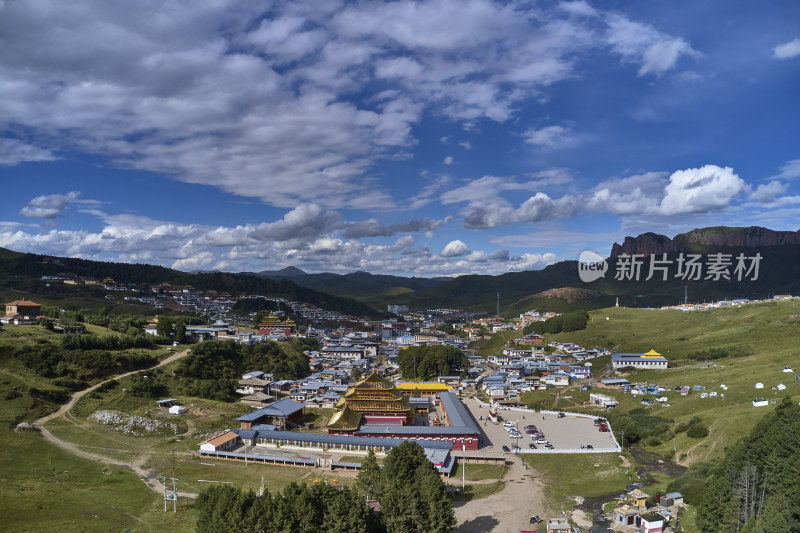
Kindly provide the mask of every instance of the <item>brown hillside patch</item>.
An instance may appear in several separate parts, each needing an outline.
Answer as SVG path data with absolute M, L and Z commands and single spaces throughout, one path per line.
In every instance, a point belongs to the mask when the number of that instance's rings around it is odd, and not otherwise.
M 565 287 L 561 288 L 556 288 L 543 291 L 530 296 L 531 299 L 538 298 L 554 298 L 563 299 L 571 304 L 577 301 L 603 296 L 603 293 L 593 290 L 571 287 Z

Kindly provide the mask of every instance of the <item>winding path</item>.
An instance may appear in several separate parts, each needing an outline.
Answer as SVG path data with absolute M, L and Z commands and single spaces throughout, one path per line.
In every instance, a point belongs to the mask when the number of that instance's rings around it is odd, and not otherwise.
M 38 429 L 46 440 L 72 454 L 85 459 L 117 466 L 132 471 L 149 487 L 155 492 L 162 493 L 164 488 L 155 474 L 140 467 L 126 462 L 82 450 L 74 444 L 60 439 L 51 433 L 44 425 L 51 420 L 65 416 L 80 398 L 108 382 L 126 377 L 145 370 L 150 370 L 167 365 L 188 355 L 190 351 L 187 350 L 173 354 L 155 366 L 147 369 L 141 369 L 114 376 L 104 381 L 98 383 L 88 388 L 77 392 L 63 405 L 56 411 L 45 416 L 32 423 Z M 183 497 L 196 498 L 197 494 L 179 492 L 179 496 Z

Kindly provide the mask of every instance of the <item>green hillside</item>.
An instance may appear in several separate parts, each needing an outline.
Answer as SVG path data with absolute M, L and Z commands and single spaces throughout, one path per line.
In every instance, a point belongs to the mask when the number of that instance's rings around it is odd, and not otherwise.
M 45 256 L 33 254 L 21 254 L 4 249 L 0 255 L 0 291 L 10 292 L 30 298 L 53 301 L 82 299 L 95 304 L 104 300 L 106 293 L 100 286 L 78 285 L 68 285 L 43 281 L 40 276 L 53 276 L 64 273 L 98 279 L 113 278 L 117 283 L 132 284 L 145 288 L 168 284 L 181 288 L 190 287 L 204 291 L 226 292 L 236 296 L 247 294 L 256 294 L 283 298 L 315 305 L 322 308 L 360 317 L 374 317 L 381 316 L 374 309 L 351 298 L 333 295 L 298 285 L 288 280 L 272 280 L 251 275 L 223 273 L 217 272 L 192 274 L 153 265 L 117 263 Z
M 800 334 L 800 305 L 793 300 L 753 304 L 735 308 L 693 312 L 610 308 L 592 311 L 586 330 L 544 336 L 546 341 L 572 341 L 587 348 L 603 347 L 619 352 L 641 353 L 654 349 L 669 359 L 671 368 L 661 371 L 640 371 L 618 376 L 610 370 L 607 358 L 594 361 L 593 375 L 603 373 L 607 377 L 625 377 L 634 383 L 658 384 L 669 387 L 667 407 L 654 404 L 647 412 L 672 420 L 670 430 L 641 444 L 647 448 L 685 464 L 719 458 L 726 448 L 748 433 L 762 417 L 775 407 L 754 408 L 751 403 L 757 396 L 778 402 L 787 395 L 800 400 L 800 383 L 793 373 L 782 372 L 786 366 L 800 372 L 800 349 L 796 340 Z M 694 439 L 675 429 L 696 417 L 709 428 L 710 433 L 706 439 Z M 619 412 L 642 408 L 641 399 L 619 391 L 606 391 L 620 401 Z M 715 392 L 726 397 L 702 398 L 699 391 L 683 397 L 673 387 L 702 385 L 706 392 Z M 588 391 L 575 394 L 575 402 L 588 398 Z M 558 407 L 570 408 L 574 403 L 564 400 Z M 783 392 L 775 389 L 780 383 L 787 387 Z M 764 389 L 755 389 L 756 381 L 764 384 Z M 722 356 L 716 359 L 704 358 Z

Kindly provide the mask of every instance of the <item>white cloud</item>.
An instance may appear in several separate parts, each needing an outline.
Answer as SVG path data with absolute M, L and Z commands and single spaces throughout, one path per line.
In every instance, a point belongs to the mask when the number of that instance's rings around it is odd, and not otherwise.
M 736 175 L 730 167 L 721 168 L 715 165 L 706 165 L 700 168 L 692 168 L 674 172 L 669 179 L 669 183 L 665 189 L 665 195 L 658 208 L 658 212 L 665 215 L 673 215 L 713 211 L 728 207 L 733 199 L 747 189 L 746 183 Z
M 605 19 L 585 2 L 566 2 L 553 7 L 482 0 L 399 0 L 395 2 L 280 2 L 265 12 L 263 6 L 216 0 L 168 4 L 147 2 L 107 3 L 90 0 L 38 4 L 27 2 L 4 3 L 0 26 L 4 41 L 0 51 L 0 130 L 13 126 L 25 132 L 25 141 L 4 140 L 0 146 L 0 165 L 52 160 L 65 150 L 102 156 L 113 164 L 160 173 L 185 182 L 203 184 L 285 208 L 314 203 L 327 210 L 368 206 L 396 207 L 388 189 L 376 183 L 370 173 L 379 161 L 405 158 L 416 141 L 413 129 L 426 113 L 474 127 L 483 119 L 503 122 L 519 116 L 524 102 L 546 97 L 549 85 L 576 76 L 575 65 L 586 51 L 608 46 L 601 35 Z M 680 57 L 694 53 L 688 43 L 616 15 L 608 24 L 623 29 L 611 49 L 641 66 L 640 73 L 660 74 L 674 67 Z M 530 142 L 550 149 L 570 139 L 564 125 L 530 131 Z
M 453 164 L 453 157 L 449 156 L 446 156 L 443 161 L 443 164 L 448 166 Z
M 576 15 L 590 17 L 595 17 L 599 13 L 586 2 L 582 0 L 575 0 L 577 1 L 562 2 L 559 6 L 559 8 L 573 15 Z
M 22 142 L 16 139 L 6 138 L 0 138 L 0 166 L 13 166 L 25 162 L 32 162 L 55 161 L 57 158 L 50 150 Z
M 558 258 L 555 254 L 549 252 L 542 254 L 534 254 L 526 253 L 519 257 L 513 258 L 510 265 L 513 270 L 534 270 L 543 268 L 548 265 L 556 262 Z
M 619 215 L 634 215 L 644 213 L 654 213 L 664 195 L 664 189 L 667 184 L 666 173 L 660 172 L 652 172 L 621 178 L 613 178 L 600 183 L 592 189 L 591 194 L 586 203 L 587 209 L 594 213 L 607 212 Z
M 470 253 L 470 249 L 463 241 L 459 240 L 455 240 L 448 243 L 444 248 L 440 254 L 441 257 L 445 257 L 447 258 L 461 256 Z
M 38 196 L 29 201 L 19 212 L 20 215 L 33 218 L 40 218 L 44 220 L 52 220 L 62 216 L 63 212 L 67 210 L 70 204 L 78 204 L 86 206 L 95 206 L 101 203 L 94 200 L 79 199 L 80 191 L 73 191 L 66 194 L 54 194 Z
M 800 37 L 791 41 L 775 46 L 773 52 L 775 58 L 782 59 L 789 59 L 800 56 Z
M 680 38 L 672 37 L 661 32 L 650 25 L 634 21 L 617 14 L 612 14 L 607 17 L 608 28 L 606 38 L 613 51 L 620 55 L 625 61 L 639 64 L 639 77 L 651 74 L 658 76 L 674 68 L 681 57 L 686 56 L 692 57 L 698 55 L 688 42 Z
M 465 186 L 448 191 L 440 198 L 443 204 L 463 202 L 468 204 L 460 211 L 464 216 L 463 227 L 471 229 L 483 229 L 518 223 L 532 224 L 582 215 L 594 215 L 606 213 L 627 217 L 644 216 L 673 216 L 718 211 L 729 207 L 736 198 L 750 192 L 750 186 L 730 169 L 708 164 L 703 167 L 677 171 L 668 177 L 665 172 L 652 172 L 620 178 L 613 178 L 600 183 L 582 195 L 566 194 L 558 198 L 539 191 L 527 198 L 517 207 L 499 195 L 503 191 L 535 189 L 542 185 L 537 181 L 519 182 L 510 179 L 489 176 L 470 182 Z M 760 188 L 755 194 L 765 197 L 778 190 L 775 184 Z M 552 176 L 559 177 L 559 172 L 552 172 Z
M 789 161 L 780 168 L 780 173 L 772 177 L 771 179 L 779 179 L 790 180 L 800 178 L 800 159 L 799 159 Z
M 767 183 L 759 185 L 756 190 L 752 191 L 747 199 L 760 203 L 765 203 L 772 202 L 778 196 L 784 193 L 788 189 L 788 185 L 782 183 L 776 180 Z
M 553 149 L 563 147 L 564 145 L 574 143 L 574 138 L 570 135 L 571 130 L 562 126 L 557 125 L 553 126 L 549 126 L 539 129 L 529 129 L 523 133 L 526 143 L 536 145 L 548 149 Z

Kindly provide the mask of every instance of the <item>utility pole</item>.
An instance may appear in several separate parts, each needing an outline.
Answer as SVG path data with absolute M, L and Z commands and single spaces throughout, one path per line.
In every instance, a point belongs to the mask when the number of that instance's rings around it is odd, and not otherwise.
M 465 487 L 465 468 L 466 462 L 465 445 L 466 444 L 462 443 L 462 494 L 464 493 Z
M 688 304 L 688 285 L 685 285 L 684 288 L 685 292 L 684 297 L 684 305 Z

